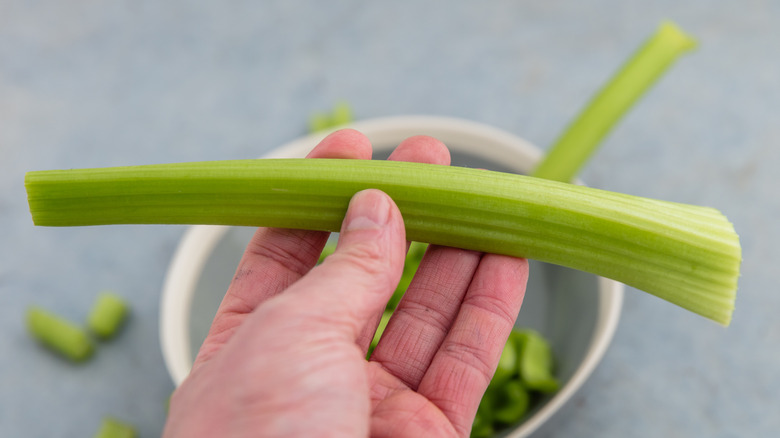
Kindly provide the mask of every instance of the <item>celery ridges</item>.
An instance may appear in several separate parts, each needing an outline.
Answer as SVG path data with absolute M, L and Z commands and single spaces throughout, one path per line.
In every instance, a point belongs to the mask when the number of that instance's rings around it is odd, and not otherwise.
M 25 178 L 30 209 L 35 225 L 56 226 L 143 223 L 170 224 L 214 224 L 280 227 L 337 231 L 353 193 L 366 188 L 378 188 L 392 196 L 404 216 L 409 240 L 530 258 L 582 270 L 616 280 L 658 296 L 725 325 L 731 320 L 741 260 L 741 249 L 734 228 L 722 214 L 714 209 L 649 199 L 519 175 L 483 170 L 406 162 L 323 159 L 260 159 L 91 169 L 29 172 Z

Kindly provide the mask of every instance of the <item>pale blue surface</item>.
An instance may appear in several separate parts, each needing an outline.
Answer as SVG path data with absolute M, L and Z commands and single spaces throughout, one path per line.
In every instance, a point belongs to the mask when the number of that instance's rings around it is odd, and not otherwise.
M 546 147 L 593 92 L 664 18 L 672 18 L 701 41 L 700 50 L 682 59 L 620 125 L 582 176 L 592 186 L 652 197 L 715 206 L 727 214 L 741 234 L 745 257 L 736 314 L 729 330 L 634 290 L 628 290 L 621 325 L 603 363 L 563 412 L 539 433 L 538 437 L 770 437 L 780 431 L 780 317 L 780 295 L 777 283 L 780 201 L 777 192 L 780 162 L 780 2 L 638 1 L 407 1 L 381 2 L 337 1 L 204 2 L 0 0 L 0 331 L 0 437 L 85 437 L 93 434 L 103 413 L 115 415 L 137 425 L 143 437 L 159 436 L 164 420 L 164 403 L 173 387 L 163 366 L 157 334 L 158 302 L 165 269 L 184 227 L 140 226 L 59 229 L 33 228 L 27 210 L 22 175 L 28 170 L 254 157 L 305 132 L 307 115 L 345 98 L 361 118 L 414 113 L 462 117 L 495 125 Z M 127 296 L 135 314 L 118 341 L 100 346 L 94 361 L 78 368 L 52 357 L 29 340 L 23 325 L 24 308 L 34 302 L 76 319 L 83 318 L 96 293 L 110 287 Z

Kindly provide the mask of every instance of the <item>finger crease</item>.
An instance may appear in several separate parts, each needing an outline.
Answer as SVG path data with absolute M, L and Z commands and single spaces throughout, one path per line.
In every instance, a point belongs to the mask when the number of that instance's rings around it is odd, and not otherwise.
M 506 303 L 506 301 L 492 295 L 475 293 L 471 292 L 465 296 L 462 306 L 466 306 L 478 309 L 486 312 L 499 318 L 504 322 L 512 326 L 516 322 L 517 314 L 510 311 L 511 306 Z
M 263 243 L 251 243 L 247 248 L 247 255 L 274 262 L 286 270 L 301 276 L 310 270 L 314 261 L 319 252 L 319 246 L 313 244 L 302 235 L 292 233 L 284 236 L 286 241 L 274 243 L 274 239 L 264 239 Z M 290 251 L 285 248 L 298 247 L 295 251 Z

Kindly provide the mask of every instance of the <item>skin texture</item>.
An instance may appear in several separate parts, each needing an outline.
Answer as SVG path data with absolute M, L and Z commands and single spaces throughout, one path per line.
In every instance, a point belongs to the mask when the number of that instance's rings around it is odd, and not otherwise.
M 369 362 L 364 357 L 383 310 L 400 278 L 407 246 L 401 214 L 388 196 L 376 189 L 356 193 L 345 216 L 336 252 L 315 268 L 328 233 L 260 227 L 248 245 L 190 374 L 172 396 L 164 437 L 429 437 L 468 437 L 478 404 L 491 378 L 522 303 L 528 272 L 527 260 L 444 247 L 430 246 L 408 291 L 395 312 Z M 308 157 L 371 159 L 371 146 L 367 138 L 355 130 L 340 130 L 326 137 Z M 402 141 L 389 159 L 449 165 L 450 157 L 446 146 L 432 137 L 418 136 Z

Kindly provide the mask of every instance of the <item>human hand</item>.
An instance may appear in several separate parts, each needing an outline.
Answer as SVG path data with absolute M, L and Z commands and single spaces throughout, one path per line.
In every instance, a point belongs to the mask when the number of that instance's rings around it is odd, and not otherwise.
M 364 358 L 384 308 L 400 278 L 407 246 L 401 214 L 388 196 L 377 190 L 367 190 L 354 195 L 345 217 L 336 251 L 319 266 L 315 266 L 329 233 L 260 227 L 247 248 L 190 373 L 172 397 L 164 437 L 326 436 L 425 437 L 468 436 L 479 402 L 491 378 L 522 302 L 528 271 L 526 260 L 431 245 L 369 361 Z M 354 130 L 342 130 L 328 136 L 308 156 L 312 158 L 371 159 L 371 146 L 367 138 Z M 440 141 L 420 135 L 403 141 L 388 159 L 449 165 L 449 152 Z

